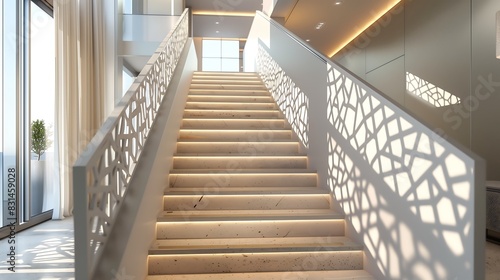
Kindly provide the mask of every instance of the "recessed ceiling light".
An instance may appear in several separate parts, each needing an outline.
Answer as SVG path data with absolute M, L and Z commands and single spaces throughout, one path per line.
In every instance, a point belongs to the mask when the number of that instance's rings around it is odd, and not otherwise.
M 218 21 L 214 23 L 217 25 L 220 23 Z
M 219 33 L 218 29 L 216 32 L 217 33 Z
M 322 28 L 323 27 L 325 23 L 323 22 L 321 22 L 317 24 L 315 28 L 318 30 Z
M 310 39 L 306 39 L 307 42 L 310 42 Z
M 342 3 L 342 1 L 335 1 L 335 3 L 333 4 L 337 5 L 341 5 Z

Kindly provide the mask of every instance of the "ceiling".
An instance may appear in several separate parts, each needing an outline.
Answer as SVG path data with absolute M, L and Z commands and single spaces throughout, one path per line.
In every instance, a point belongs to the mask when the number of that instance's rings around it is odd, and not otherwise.
M 329 57 L 337 51 L 392 7 L 401 0 L 277 0 L 272 16 L 299 37 L 306 41 L 318 51 Z M 201 0 L 186 0 L 186 7 L 193 9 L 193 28 L 195 37 L 216 38 L 246 38 L 250 29 L 253 20 L 251 16 L 257 10 L 262 10 L 262 0 L 217 0 L 213 1 Z M 316 29 L 319 23 L 324 23 L 320 29 Z

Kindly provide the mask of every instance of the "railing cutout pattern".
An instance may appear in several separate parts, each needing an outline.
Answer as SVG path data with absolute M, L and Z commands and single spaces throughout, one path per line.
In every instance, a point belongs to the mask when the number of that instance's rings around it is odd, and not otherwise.
M 261 75 L 262 80 L 271 93 L 274 99 L 285 116 L 302 143 L 307 148 L 309 145 L 309 115 L 308 117 L 309 99 L 305 94 L 292 80 L 264 49 L 260 44 L 259 47 L 257 62 L 258 68 L 265 75 Z
M 75 195 L 83 189 L 87 194 L 79 198 L 75 201 L 75 220 L 85 222 L 88 230 L 85 234 L 79 235 L 86 237 L 74 242 L 88 245 L 86 252 L 76 252 L 86 255 L 88 267 L 87 273 L 90 276 L 106 242 L 128 188 L 136 166 L 165 94 L 188 37 L 188 18 L 186 10 L 176 26 L 161 44 L 139 76 L 102 127 L 91 141 L 87 149 L 81 154 L 74 167 L 74 181 Z

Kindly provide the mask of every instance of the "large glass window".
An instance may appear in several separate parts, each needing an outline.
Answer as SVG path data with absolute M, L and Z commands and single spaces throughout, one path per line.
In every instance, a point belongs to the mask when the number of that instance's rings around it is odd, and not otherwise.
M 30 216 L 34 217 L 46 211 L 53 209 L 54 201 L 54 160 L 53 130 L 54 126 L 55 84 L 55 45 L 54 22 L 53 18 L 31 1 L 30 26 L 30 111 L 32 129 L 31 134 L 31 144 L 30 177 Z M 45 141 L 46 146 L 41 146 L 42 150 L 37 150 L 37 144 L 42 144 L 37 133 L 39 128 L 44 128 L 46 136 Z
M 18 187 L 22 180 L 22 176 L 18 159 L 19 153 L 17 146 L 19 142 L 18 133 L 19 117 L 18 102 L 17 98 L 19 85 L 17 77 L 20 67 L 17 60 L 19 51 L 17 42 L 18 38 L 8 34 L 17 34 L 18 22 L 17 14 L 19 10 L 16 1 L 1 1 L 2 11 L 1 10 L 2 33 L 0 45 L 1 45 L 2 67 L 1 77 L 2 105 L 1 115 L 2 129 L 2 152 L 1 156 L 2 164 L 1 198 L 2 203 L 1 212 L 1 226 L 4 227 L 17 220 L 20 208 L 18 199 L 20 190 Z
M 239 72 L 240 68 L 239 41 L 235 40 L 220 40 L 206 39 L 202 41 L 202 71 L 216 71 Z
M 55 201 L 56 187 L 53 181 L 54 159 L 53 136 L 55 85 L 55 57 L 54 22 L 51 16 L 30 1 L 0 1 L 0 60 L 1 64 L 0 71 L 0 169 L 0 238 L 8 236 L 10 226 L 14 223 L 18 231 L 51 218 Z M 35 151 L 33 143 L 38 139 L 35 135 L 34 123 L 43 123 L 45 132 L 43 134 L 49 144 Z

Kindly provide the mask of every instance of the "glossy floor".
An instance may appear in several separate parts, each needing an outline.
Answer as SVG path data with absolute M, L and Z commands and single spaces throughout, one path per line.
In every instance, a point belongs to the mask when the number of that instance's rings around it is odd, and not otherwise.
M 25 280 L 65 280 L 74 279 L 74 237 L 73 222 L 71 218 L 63 220 L 57 220 L 49 221 L 32 228 L 19 233 L 15 235 L 16 246 L 15 250 L 16 254 L 15 274 L 7 269 L 11 266 L 5 262 L 4 256 L 9 253 L 11 244 L 8 244 L 8 239 L 0 240 L 0 253 L 3 260 L 0 264 L 0 279 Z M 487 242 L 486 247 L 486 280 L 500 280 L 500 246 L 492 243 Z
M 74 279 L 74 239 L 73 220 L 71 219 L 48 221 L 34 227 L 18 233 L 15 236 L 15 244 L 9 244 L 7 239 L 0 240 L 0 254 L 2 261 L 0 264 L 0 279 L 19 280 L 30 280 L 34 279 L 41 280 L 61 280 Z M 8 271 L 11 265 L 6 263 L 5 259 L 10 250 L 13 245 L 15 246 L 15 272 Z

